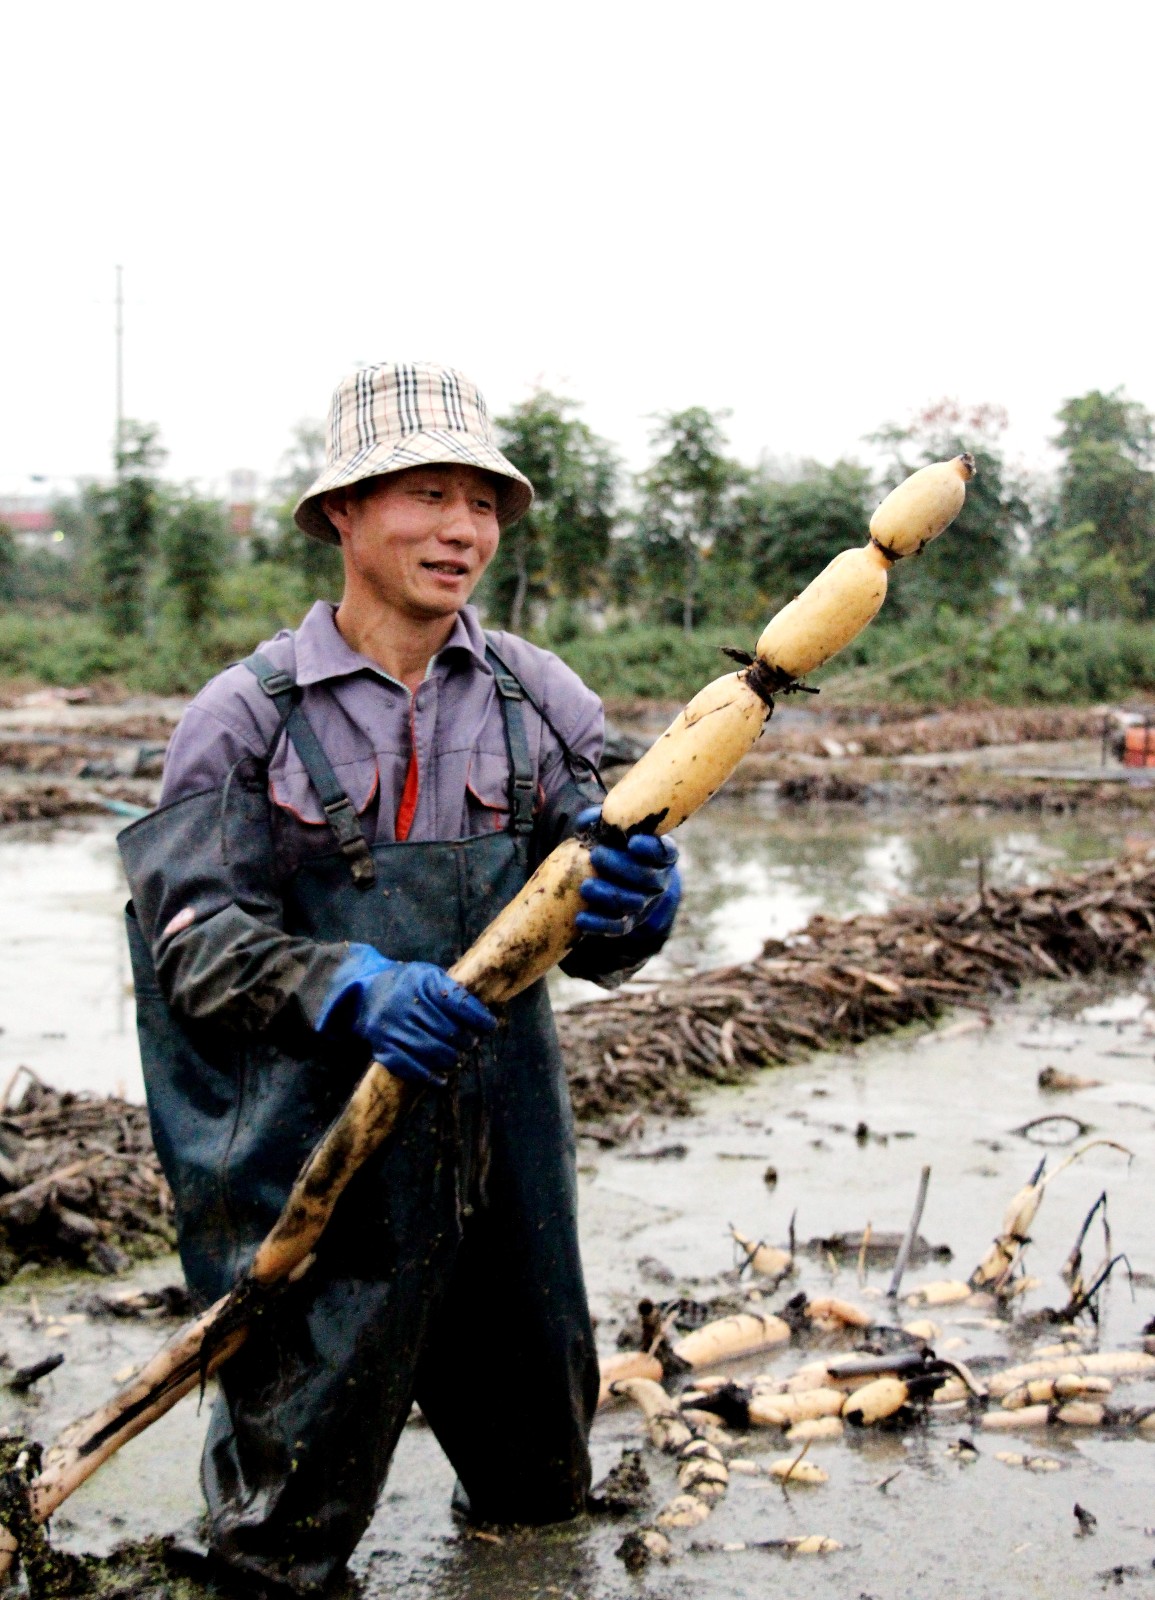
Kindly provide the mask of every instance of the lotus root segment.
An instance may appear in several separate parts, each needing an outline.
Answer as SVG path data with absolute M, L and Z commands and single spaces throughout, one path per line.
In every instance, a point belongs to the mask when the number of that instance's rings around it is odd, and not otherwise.
M 657 833 L 669 832 L 701 807 L 717 791 L 759 739 L 769 711 L 766 704 L 739 673 L 730 673 L 711 682 L 695 696 L 654 744 L 608 795 L 603 806 L 603 821 L 628 832 L 650 818 Z
M 966 487 L 976 470 L 974 458 L 968 452 L 946 462 L 935 463 L 918 470 L 896 487 L 884 500 L 873 515 L 870 525 L 871 537 L 892 560 L 918 554 L 945 530 L 961 511 L 965 501 Z
M 576 940 L 574 921 L 583 904 L 579 885 L 593 873 L 588 849 L 576 839 L 569 839 L 556 848 L 474 944 L 450 970 L 453 977 L 487 1005 L 499 1004 L 518 994 L 557 964 Z
M 756 644 L 758 657 L 767 666 L 791 680 L 802 678 L 827 662 L 857 636 L 875 616 L 886 598 L 889 560 L 874 544 L 843 551 L 797 596 L 770 621 Z

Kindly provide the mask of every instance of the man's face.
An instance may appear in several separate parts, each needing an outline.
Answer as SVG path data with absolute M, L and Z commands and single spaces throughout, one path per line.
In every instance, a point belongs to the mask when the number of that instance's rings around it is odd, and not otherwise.
M 383 477 L 360 496 L 335 492 L 325 506 L 340 535 L 346 568 L 388 607 L 416 620 L 428 620 L 456 613 L 466 604 L 497 548 L 499 536 L 496 483 L 491 475 L 463 464 L 417 467 Z

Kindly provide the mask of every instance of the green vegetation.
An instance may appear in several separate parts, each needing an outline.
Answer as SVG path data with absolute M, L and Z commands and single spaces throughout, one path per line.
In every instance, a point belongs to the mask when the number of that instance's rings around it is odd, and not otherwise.
M 731 568 L 742 535 L 733 515 L 732 495 L 744 477 L 742 469 L 724 454 L 723 413 L 713 414 L 700 406 L 662 416 L 650 442 L 660 453 L 639 479 L 640 502 L 628 538 L 641 594 L 648 598 L 648 609 L 664 619 L 672 612 L 679 615 L 683 632 L 689 636 L 707 608 L 700 603 L 704 564 L 711 555 Z
M 562 594 L 571 604 L 597 593 L 608 562 L 615 513 L 618 467 L 613 451 L 576 416 L 574 403 L 540 391 L 497 423 L 501 446 L 535 485 L 535 500 L 530 512 L 505 532 L 478 599 L 489 614 L 516 633 L 523 630 L 529 609 Z
M 160 490 L 154 473 L 165 457 L 157 442 L 156 429 L 128 421 L 122 425 L 116 456 L 116 481 L 93 501 L 95 528 L 93 549 L 99 611 L 114 634 L 140 634 L 145 624 L 150 568 L 155 551 L 160 517 Z
M 12 528 L 6 522 L 0 521 L 0 603 L 11 602 L 16 598 L 17 587 L 18 549 Z
M 1155 628 L 1137 623 L 1071 623 L 1018 614 L 994 624 L 945 611 L 933 616 L 874 625 L 812 681 L 828 701 L 865 703 L 890 701 L 924 704 L 974 702 L 1075 704 L 1114 701 L 1155 690 Z M 637 698 L 686 699 L 712 677 L 732 669 L 720 646 L 753 647 L 754 634 L 741 626 L 701 630 L 688 639 L 675 626 L 616 629 L 551 645 L 591 686 L 610 701 Z
M 929 704 L 984 701 L 1008 705 L 1031 703 L 1074 704 L 1119 700 L 1155 691 L 1155 627 L 1136 623 L 1088 623 L 1048 619 L 1026 613 L 1013 614 L 992 623 L 942 610 L 932 617 L 916 618 L 869 630 L 815 680 L 830 697 L 845 700 L 898 700 Z
M 574 401 L 540 390 L 496 422 L 503 447 L 536 484 L 531 514 L 507 531 L 477 599 L 488 622 L 517 629 L 557 650 L 607 698 L 682 699 L 728 666 L 719 646 L 751 647 L 762 624 L 840 550 L 862 540 L 871 511 L 887 488 L 921 464 L 970 449 L 980 465 L 964 511 L 950 535 L 895 571 L 889 603 L 880 620 L 820 678 L 828 697 L 923 702 L 1093 702 L 1155 691 L 1155 416 L 1119 392 L 1094 391 L 1064 402 L 1057 414 L 1060 469 L 1050 478 L 1008 463 L 1001 444 L 1007 418 L 998 408 L 941 402 L 870 437 L 884 464 L 877 475 L 854 460 L 740 463 L 729 454 L 722 413 L 691 407 L 656 418 L 649 466 L 630 480 L 611 445 L 588 428 Z M 184 693 L 282 627 L 295 625 L 315 597 L 337 598 L 341 582 L 340 551 L 301 536 L 292 522 L 293 506 L 324 460 L 324 429 L 301 423 L 247 541 L 232 537 L 223 505 L 162 481 L 156 429 L 128 423 L 112 483 L 87 486 L 54 511 L 64 541 L 32 550 L 0 524 L 0 678 L 72 685 L 108 678 L 129 689 Z

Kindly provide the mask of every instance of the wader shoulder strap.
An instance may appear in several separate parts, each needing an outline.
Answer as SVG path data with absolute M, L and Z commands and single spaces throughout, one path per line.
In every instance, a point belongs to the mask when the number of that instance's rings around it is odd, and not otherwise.
M 504 664 L 493 649 L 487 643 L 487 655 L 494 670 L 495 681 L 500 701 L 510 769 L 509 796 L 511 833 L 522 835 L 532 834 L 534 823 L 535 779 L 524 722 L 519 703 L 529 697 L 522 683 Z
M 355 885 L 364 888 L 376 883 L 376 869 L 357 814 L 349 798 L 342 788 L 329 760 L 300 703 L 300 688 L 289 673 L 277 667 L 259 652 L 255 652 L 241 663 L 257 678 L 263 692 L 273 701 L 281 717 L 282 723 L 322 804 L 329 826 L 349 865 Z
M 595 764 L 586 757 L 575 752 L 559 731 L 538 700 L 497 652 L 487 631 L 486 636 L 486 654 L 495 670 L 499 695 L 502 696 L 503 712 L 510 698 L 523 699 L 529 703 L 557 741 L 572 777 L 579 782 L 586 776 L 592 776 L 603 793 L 608 793 L 607 788 Z M 502 686 L 503 678 L 516 687 L 517 695 L 508 697 Z

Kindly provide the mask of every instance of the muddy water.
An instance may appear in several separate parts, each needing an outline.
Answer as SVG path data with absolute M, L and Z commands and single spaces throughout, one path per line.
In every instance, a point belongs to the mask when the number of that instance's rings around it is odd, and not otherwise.
M 1035 1228 L 1030 1263 L 1041 1281 L 1025 1308 L 1061 1305 L 1067 1294 L 1057 1274 L 1084 1213 L 1104 1187 L 1110 1196 L 1113 1249 L 1125 1250 L 1138 1275 L 1133 1298 L 1122 1278 L 1104 1296 L 1103 1347 L 1133 1343 L 1155 1307 L 1155 1218 L 1148 1196 L 1155 1151 L 1155 1033 L 1142 989 L 1118 993 L 1046 989 L 998 1011 L 990 1028 L 969 1020 L 764 1075 L 747 1087 L 704 1096 L 698 1117 L 649 1127 L 641 1147 L 611 1153 L 580 1146 L 583 1250 L 601 1344 L 608 1350 L 639 1295 L 709 1297 L 729 1287 L 728 1223 L 781 1242 L 796 1211 L 799 1237 L 860 1228 L 902 1229 L 924 1161 L 934 1170 L 922 1232 L 955 1250 L 955 1262 L 910 1273 L 910 1287 L 931 1276 L 968 1274 L 996 1230 L 1006 1202 L 1044 1152 L 1015 1130 L 1034 1117 L 1061 1110 L 1134 1150 L 1135 1161 L 1098 1149 L 1052 1185 Z M 991 1439 L 976 1433 L 980 1458 L 963 1466 L 946 1447 L 971 1427 L 955 1415 L 904 1436 L 870 1433 L 811 1448 L 832 1479 L 824 1488 L 785 1491 L 736 1474 L 724 1503 L 694 1535 L 678 1535 L 675 1562 L 630 1579 L 613 1553 L 630 1521 L 507 1536 L 499 1544 L 463 1535 L 447 1511 L 453 1472 L 422 1425 L 407 1428 L 381 1506 L 355 1560 L 367 1597 L 508 1600 L 758 1596 L 925 1599 L 1097 1593 L 1117 1566 L 1154 1579 L 1155 1442 L 1103 1434 Z M 981 855 L 996 883 L 1113 852 L 1122 833 L 965 819 L 775 814 L 749 801 L 715 808 L 685 833 L 693 928 L 680 936 L 678 959 L 716 961 L 748 954 L 767 933 L 788 932 L 812 911 L 883 907 L 902 895 L 967 887 Z M 0 1066 L 25 1060 L 55 1081 L 99 1088 L 138 1083 L 119 922 L 122 898 L 111 824 L 0 838 Z M 0 1292 L 0 1343 L 15 1366 L 60 1349 L 67 1362 L 24 1401 L 0 1389 L 0 1422 L 48 1441 L 66 1421 L 105 1398 L 111 1378 L 144 1358 L 161 1338 L 157 1327 L 92 1321 L 83 1310 L 94 1281 L 28 1277 Z M 79 1549 L 106 1549 L 125 1536 L 173 1530 L 198 1511 L 196 1458 L 205 1421 L 192 1398 L 128 1448 L 67 1504 L 54 1523 L 57 1539 Z M 1021 1348 L 1006 1330 L 964 1307 L 938 1314 L 942 1349 L 970 1360 Z M 885 1279 L 807 1258 L 795 1286 L 865 1300 L 886 1320 Z M 848 1548 L 824 1559 L 786 1561 L 767 1551 L 696 1547 L 824 1533 Z M 599 1416 L 592 1441 L 599 1476 L 640 1433 L 630 1411 Z M 1049 1064 L 1104 1080 L 1057 1104 L 1037 1090 L 1037 1072 Z M 996 1461 L 996 1449 L 1054 1454 L 1062 1470 L 1037 1477 Z M 671 1468 L 648 1454 L 656 1508 L 675 1491 Z M 780 1438 L 755 1434 L 742 1452 L 763 1463 L 784 1454 Z M 1098 1532 L 1078 1539 L 1071 1507 L 1077 1501 L 1098 1517 Z M 1118 1401 L 1155 1404 L 1155 1386 L 1120 1388 Z M 175 1277 L 176 1261 L 152 1265 L 137 1281 Z M 785 1368 L 804 1358 L 791 1352 L 751 1366 Z M 638 1160 L 669 1144 L 685 1154 Z M 773 1191 L 762 1180 L 768 1163 L 780 1174 Z M 1103 1247 L 1097 1233 L 1087 1255 L 1093 1266 Z
M 780 937 L 803 925 L 816 910 L 836 915 L 883 909 L 902 898 L 964 891 L 973 885 L 980 859 L 992 884 L 1021 881 L 1116 854 L 1126 841 L 1127 825 L 1112 817 L 1075 823 L 1061 818 L 1022 820 L 932 810 L 922 815 L 837 807 L 792 809 L 755 794 L 717 800 L 679 831 L 686 887 L 684 909 L 668 947 L 646 970 L 646 982 L 687 966 L 697 968 L 753 957 L 767 937 Z M 0 831 L 0 1080 L 22 1062 L 60 1086 L 143 1095 L 133 1021 L 131 982 L 121 920 L 126 891 L 114 843 L 120 823 L 113 819 L 62 825 L 10 828 Z M 561 1004 L 602 994 L 594 986 L 556 976 L 555 999 Z
M 0 829 L 0 1061 L 1 1077 L 23 1062 L 61 1088 L 125 1091 L 132 1098 L 143 1099 L 132 1000 L 130 970 L 122 920 L 126 891 L 114 840 L 122 822 L 111 819 L 72 825 L 30 825 Z
M 1113 818 L 1019 818 L 930 808 L 925 813 L 858 806 L 792 807 L 758 792 L 735 797 L 721 796 L 677 831 L 686 888 L 684 911 L 662 956 L 647 969 L 649 977 L 685 966 L 697 968 L 755 957 L 766 937 L 784 937 L 820 911 L 833 916 L 884 910 L 898 900 L 972 891 L 981 862 L 988 883 L 1000 885 L 1036 881 L 1057 870 L 1116 855 L 1127 836 L 1127 824 Z
M 780 1241 L 795 1210 L 800 1239 L 844 1229 L 902 1229 L 922 1163 L 933 1168 L 922 1233 L 953 1248 L 955 1261 L 909 1272 L 908 1287 L 941 1275 L 966 1275 L 985 1250 L 1007 1202 L 1044 1151 L 1014 1130 L 1032 1118 L 1062 1110 L 1131 1147 L 1134 1163 L 1107 1148 L 1093 1151 L 1051 1185 L 1034 1229 L 1028 1264 L 1040 1280 L 1025 1309 L 1060 1305 L 1067 1295 L 1057 1271 L 1092 1200 L 1107 1189 L 1114 1250 L 1125 1250 L 1138 1276 L 1133 1296 L 1122 1278 L 1104 1295 L 1103 1347 L 1133 1344 L 1155 1305 L 1155 1215 L 1148 1198 L 1155 1151 L 1155 1041 L 1145 995 L 1064 990 L 1058 1013 L 1038 995 L 1001 1010 L 988 1028 L 973 1020 L 765 1075 L 746 1088 L 713 1093 L 697 1117 L 650 1128 L 639 1151 L 580 1150 L 583 1248 L 601 1342 L 607 1350 L 638 1294 L 710 1296 L 729 1286 L 728 1222 Z M 1010 1597 L 1096 1593 L 1110 1568 L 1134 1567 L 1151 1579 L 1155 1441 L 1092 1434 L 975 1436 L 980 1457 L 964 1466 L 946 1448 L 973 1429 L 957 1413 L 902 1435 L 870 1431 L 810 1450 L 831 1477 L 825 1487 L 784 1491 L 759 1478 L 732 1477 L 729 1495 L 702 1529 L 676 1536 L 677 1560 L 630 1579 L 613 1553 L 630 1522 L 582 1521 L 566 1529 L 510 1535 L 497 1544 L 463 1535 L 447 1511 L 453 1473 L 424 1426 L 407 1428 L 379 1511 L 355 1558 L 368 1598 L 519 1600 L 763 1596 L 926 1600 L 929 1596 Z M 3 1395 L 0 1420 L 47 1438 L 70 1415 L 101 1397 L 106 1376 L 151 1349 L 155 1330 L 84 1320 L 75 1291 L 25 1281 L 0 1294 L 0 1337 L 16 1362 L 59 1348 L 70 1358 L 27 1404 Z M 126 1534 L 169 1530 L 196 1512 L 196 1451 L 203 1422 L 191 1401 L 129 1447 L 63 1509 L 56 1537 L 74 1547 L 104 1549 Z M 943 1329 L 938 1348 L 969 1361 L 1031 1349 L 1031 1342 L 965 1306 L 933 1314 Z M 885 1273 L 858 1274 L 806 1257 L 796 1286 L 865 1302 L 886 1322 Z M 695 1549 L 695 1544 L 766 1540 L 816 1531 L 847 1546 L 830 1558 L 788 1561 L 770 1551 Z M 599 1475 L 640 1435 L 633 1412 L 613 1410 L 598 1417 L 592 1446 Z M 1102 1086 L 1056 1101 L 1037 1090 L 1037 1072 L 1048 1063 L 1103 1079 Z M 1062 1469 L 1039 1477 L 998 1462 L 996 1450 L 1054 1455 Z M 754 1433 L 740 1450 L 763 1464 L 785 1453 L 777 1435 Z M 670 1465 L 647 1451 L 656 1508 L 675 1491 Z M 1119 1403 L 1155 1403 L 1155 1385 L 1119 1387 Z M 1076 1538 L 1075 1501 L 1095 1513 L 1098 1532 Z M 789 1351 L 748 1365 L 786 1371 L 805 1357 Z M 674 1142 L 686 1148 L 681 1158 L 635 1159 Z M 773 1191 L 762 1180 L 770 1161 L 781 1175 Z M 1103 1245 L 1095 1234 L 1086 1254 L 1094 1265 Z M 494 1381 L 517 1386 L 515 1372 Z

